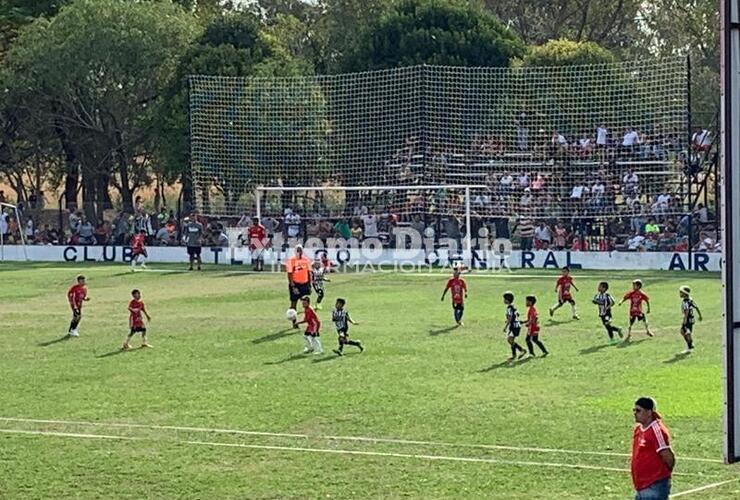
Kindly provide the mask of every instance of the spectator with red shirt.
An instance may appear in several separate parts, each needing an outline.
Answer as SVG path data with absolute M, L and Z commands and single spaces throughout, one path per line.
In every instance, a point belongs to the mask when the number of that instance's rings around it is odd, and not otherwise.
M 301 300 L 304 310 L 304 317 L 302 321 L 295 323 L 296 325 L 307 324 L 304 336 L 305 347 L 303 353 L 306 354 L 313 352 L 313 354 L 318 355 L 323 354 L 323 348 L 319 339 L 320 321 L 314 310 L 310 305 L 310 297 L 304 295 Z
M 138 234 L 134 235 L 131 241 L 132 253 L 131 270 L 135 272 L 136 265 L 140 263 L 140 268 L 146 268 L 146 259 L 148 255 L 145 246 L 147 234 L 146 230 L 141 229 Z
M 464 326 L 462 320 L 464 309 L 464 298 L 468 298 L 466 281 L 460 278 L 460 269 L 455 269 L 453 273 L 453 277 L 448 281 L 441 297 L 441 301 L 443 301 L 448 290 L 450 290 L 451 294 L 453 310 L 453 315 L 457 326 Z
M 79 337 L 78 327 L 81 320 L 83 302 L 88 301 L 86 285 L 86 280 L 84 276 L 81 275 L 77 277 L 76 284 L 70 287 L 67 294 L 68 301 L 72 310 L 72 319 L 68 331 L 68 335 L 71 337 Z
M 251 254 L 251 258 L 254 266 L 254 271 L 264 271 L 264 253 L 269 243 L 266 229 L 260 222 L 258 217 L 252 217 L 252 225 L 248 227 L 247 234 Z
M 635 403 L 633 411 L 636 424 L 633 433 L 631 464 L 631 472 L 633 484 L 636 491 L 635 500 L 666 500 L 670 497 L 672 471 L 675 465 L 675 456 L 670 446 L 670 435 L 667 427 L 663 424 L 661 416 L 657 413 L 655 401 L 647 397 L 641 397 Z

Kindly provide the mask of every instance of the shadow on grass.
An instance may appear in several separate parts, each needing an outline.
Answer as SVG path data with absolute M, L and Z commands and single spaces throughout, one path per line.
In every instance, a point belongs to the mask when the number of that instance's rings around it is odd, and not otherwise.
M 550 326 L 556 326 L 560 325 L 567 324 L 577 321 L 578 320 L 567 319 L 569 320 L 558 320 L 550 318 L 547 324 Z
M 113 351 L 97 356 L 97 358 L 102 358 L 111 357 L 120 354 L 124 353 L 128 353 L 140 350 L 143 348 L 141 347 L 134 347 L 136 348 L 131 348 L 126 350 L 119 348 Z
M 692 354 L 690 353 L 677 353 L 679 354 L 675 354 L 673 358 L 663 361 L 664 364 L 671 364 L 679 362 L 687 358 Z
M 430 336 L 435 336 L 443 334 L 448 333 L 459 328 L 455 325 L 449 327 L 433 330 L 429 330 L 429 332 L 428 332 Z
M 339 356 L 334 353 L 328 353 L 323 356 L 323 357 L 316 359 L 313 360 L 313 363 L 320 363 L 329 361 L 333 361 L 340 358 L 341 357 L 345 357 L 349 355 L 349 353 L 342 356 Z
M 635 341 L 623 342 L 620 343 L 615 347 L 620 348 L 625 348 L 642 343 L 648 340 L 650 340 L 646 338 Z
M 583 349 L 578 352 L 582 355 L 584 355 L 593 354 L 607 348 L 612 347 L 612 344 L 602 344 Z
M 307 355 L 301 354 L 294 354 L 292 355 L 277 361 L 265 362 L 264 365 L 278 365 L 289 362 L 295 361 L 300 359 L 304 359 L 308 356 Z
M 299 332 L 299 330 L 292 327 L 290 327 L 280 331 L 269 334 L 251 341 L 252 344 L 259 344 L 263 343 L 277 340 L 281 338 L 286 337 Z
M 52 340 L 44 342 L 38 343 L 39 348 L 40 347 L 46 347 L 62 342 L 70 340 L 71 338 L 69 334 L 65 334 L 65 335 L 59 338 Z

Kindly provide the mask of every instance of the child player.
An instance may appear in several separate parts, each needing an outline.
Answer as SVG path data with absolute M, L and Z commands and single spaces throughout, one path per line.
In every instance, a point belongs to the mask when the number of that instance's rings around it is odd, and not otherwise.
M 468 296 L 466 282 L 460 278 L 460 269 L 456 268 L 453 272 L 453 277 L 449 279 L 443 292 L 441 299 L 443 301 L 448 290 L 451 290 L 451 295 L 454 319 L 458 327 L 459 326 L 463 326 L 462 319 L 464 311 L 464 301 Z
M 688 354 L 692 352 L 694 348 L 692 336 L 693 328 L 696 319 L 694 315 L 695 310 L 699 321 L 702 321 L 702 316 L 701 312 L 692 299 L 690 295 L 690 288 L 687 286 L 682 286 L 679 290 L 680 296 L 682 300 L 681 310 L 682 308 L 683 319 L 680 333 L 683 337 L 688 347 L 683 352 L 683 354 Z
M 318 259 L 313 261 L 311 272 L 311 283 L 314 290 L 317 294 L 316 310 L 322 310 L 321 303 L 325 295 L 324 282 L 329 282 L 330 280 L 325 277 L 326 270 Z
M 516 341 L 516 337 L 519 335 L 521 327 L 518 313 L 513 304 L 514 300 L 514 296 L 512 292 L 505 292 L 503 295 L 503 299 L 506 306 L 506 323 L 503 330 L 507 335 L 507 341 L 511 348 L 512 356 L 506 360 L 510 363 L 514 361 L 517 355 L 517 352 L 520 352 L 519 357 L 520 359 L 527 355 L 527 351 L 520 346 Z
M 123 344 L 122 349 L 126 350 L 130 349 L 130 339 L 137 333 L 141 333 L 142 337 L 142 348 L 148 348 L 153 347 L 147 343 L 146 334 L 146 328 L 142 316 L 146 316 L 147 321 L 150 322 L 151 318 L 146 310 L 144 302 L 141 299 L 141 294 L 139 290 L 135 289 L 131 292 L 132 296 L 132 300 L 129 302 L 128 309 L 130 314 L 129 317 L 129 323 L 130 331 Z
M 81 275 L 77 277 L 76 284 L 72 285 L 67 292 L 67 296 L 72 312 L 72 319 L 69 326 L 68 335 L 71 337 L 79 337 L 78 327 L 82 317 L 82 310 L 83 302 L 88 301 L 86 284 L 86 280 L 84 276 Z
M 332 320 L 335 324 L 339 338 L 338 339 L 339 344 L 338 349 L 334 350 L 333 352 L 342 357 L 344 345 L 349 345 L 356 346 L 362 352 L 365 350 L 360 341 L 354 341 L 349 339 L 348 328 L 350 324 L 355 325 L 359 324 L 352 320 L 348 311 L 344 309 L 346 302 L 344 298 L 338 298 L 336 301 L 335 308 L 332 314 Z
M 542 342 L 539 339 L 540 327 L 538 321 L 538 314 L 535 305 L 537 300 L 535 296 L 526 296 L 526 306 L 528 307 L 526 324 L 528 331 L 526 342 L 530 356 L 535 356 L 533 344 L 536 344 L 542 352 L 542 357 L 546 357 L 549 353 Z
M 132 250 L 131 270 L 135 272 L 136 264 L 141 263 L 141 268 L 146 268 L 146 264 L 145 261 L 148 255 L 145 248 L 146 230 L 142 230 L 138 234 L 134 235 L 131 242 Z
M 575 302 L 570 291 L 571 287 L 576 291 L 578 290 L 573 281 L 571 274 L 568 266 L 562 268 L 562 274 L 556 282 L 556 288 L 555 290 L 558 295 L 558 304 L 550 308 L 549 311 L 550 316 L 552 317 L 555 311 L 565 304 L 566 302 L 570 303 L 572 311 L 572 318 L 577 320 L 580 318 L 577 314 Z
M 600 282 L 597 289 L 597 293 L 591 301 L 598 306 L 599 317 L 607 332 L 611 344 L 617 343 L 618 341 L 614 336 L 615 332 L 621 339 L 623 334 L 620 328 L 612 325 L 612 308 L 615 303 L 615 301 L 611 294 L 608 293 L 609 285 L 607 282 Z
M 303 353 L 307 354 L 312 352 L 317 355 L 323 354 L 323 348 L 319 339 L 320 321 L 314 310 L 310 305 L 310 297 L 304 295 L 301 299 L 304 310 L 304 316 L 302 321 L 295 323 L 298 325 L 305 323 L 307 324 L 304 334 L 304 341 L 305 347 Z
M 619 305 L 621 306 L 625 301 L 630 300 L 630 318 L 628 332 L 624 342 L 628 342 L 631 338 L 632 326 L 637 321 L 642 321 L 645 326 L 647 335 L 652 337 L 653 335 L 649 328 L 646 315 L 650 313 L 650 307 L 649 298 L 646 294 L 642 292 L 642 284 L 641 280 L 637 279 L 633 281 L 633 289 L 625 294 Z M 646 310 L 644 313 L 641 306 L 644 301 L 646 305 Z

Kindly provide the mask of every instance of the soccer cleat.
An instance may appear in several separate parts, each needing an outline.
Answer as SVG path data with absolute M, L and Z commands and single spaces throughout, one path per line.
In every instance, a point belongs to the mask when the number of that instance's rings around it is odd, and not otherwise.
M 623 338 L 623 332 L 621 328 L 617 328 L 617 330 L 616 331 L 620 339 Z
M 461 321 L 459 321 L 458 323 L 457 321 L 457 326 L 459 327 L 463 327 L 464 325 L 465 324 Z
M 619 340 L 614 338 L 609 340 L 609 345 L 617 345 L 619 342 Z
M 343 355 L 342 351 L 341 351 L 337 349 L 333 350 L 333 352 L 339 356 L 343 356 Z
M 71 337 L 79 337 L 79 333 L 77 329 L 75 329 L 70 331 L 69 331 L 68 335 Z
M 322 308 L 321 304 L 316 304 L 315 309 L 315 310 L 319 311 L 323 310 L 323 306 Z
M 142 263 L 141 266 L 142 269 L 146 269 L 147 267 L 146 263 Z
M 358 347 L 361 353 L 364 351 L 364 347 L 360 344 L 359 346 L 358 344 Z
M 150 344 L 146 343 L 142 343 L 141 348 L 152 348 L 154 347 Z
M 313 349 L 306 347 L 305 349 L 304 347 L 303 354 L 308 354 L 314 351 L 313 350 Z
M 313 354 L 316 355 L 323 355 L 324 353 L 323 349 L 322 351 L 314 351 Z
M 124 343 L 122 347 L 122 350 L 128 350 L 130 349 L 130 345 L 128 343 Z
M 651 331 L 647 330 L 649 331 L 646 331 L 646 333 L 648 336 L 649 337 L 654 337 L 654 335 Z
M 554 313 L 554 309 L 552 307 L 550 308 L 549 309 L 549 313 L 550 317 L 553 317 Z
M 546 351 L 542 353 L 541 358 L 544 358 L 548 356 L 549 355 L 549 351 Z
M 576 314 L 575 313 L 572 317 L 573 320 L 580 320 L 580 317 Z
M 506 360 L 509 364 L 514 363 L 512 362 L 516 359 L 514 357 L 510 357 Z

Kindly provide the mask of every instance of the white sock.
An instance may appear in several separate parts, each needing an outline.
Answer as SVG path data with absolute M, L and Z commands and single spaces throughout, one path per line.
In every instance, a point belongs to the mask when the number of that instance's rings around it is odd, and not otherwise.
M 305 348 L 309 350 L 310 350 L 314 347 L 312 347 L 311 337 L 308 335 L 304 335 L 304 340 Z
M 314 351 L 317 352 L 323 352 L 323 348 L 319 338 L 317 337 L 313 337 L 312 339 Z
M 575 316 L 577 314 L 576 310 L 576 306 L 574 305 L 572 305 L 572 314 Z

